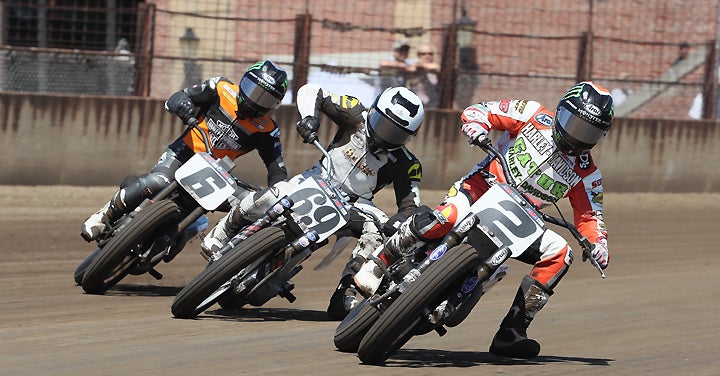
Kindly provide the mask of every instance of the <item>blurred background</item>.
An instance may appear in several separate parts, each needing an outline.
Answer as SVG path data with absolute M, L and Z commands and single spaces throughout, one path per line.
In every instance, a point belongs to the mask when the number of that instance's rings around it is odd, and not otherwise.
M 420 92 L 428 108 L 459 109 L 478 101 L 510 98 L 538 100 L 552 108 L 561 94 L 576 81 L 591 79 L 612 91 L 616 102 L 616 116 L 636 118 L 716 119 L 718 86 L 717 62 L 720 0 L 564 0 L 470 0 L 406 0 L 331 2 L 323 0 L 267 1 L 245 0 L 0 0 L 1 43 L 0 48 L 0 91 L 42 93 L 165 98 L 177 90 L 216 76 L 225 76 L 236 82 L 251 63 L 269 57 L 288 70 L 292 84 L 284 103 L 293 103 L 293 93 L 306 82 L 321 84 L 337 92 L 355 95 L 367 105 L 382 88 L 398 82 Z M 427 69 L 381 68 L 381 61 L 393 59 L 394 48 L 405 49 L 404 65 L 413 66 L 420 60 L 435 66 Z

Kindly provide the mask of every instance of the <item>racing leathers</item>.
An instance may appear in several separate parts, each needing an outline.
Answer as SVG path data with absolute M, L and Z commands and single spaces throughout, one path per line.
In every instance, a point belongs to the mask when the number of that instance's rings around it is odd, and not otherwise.
M 491 130 L 497 133 L 496 147 L 507 159 L 510 174 L 522 190 L 530 195 L 540 207 L 568 198 L 574 213 L 574 225 L 599 251 L 604 251 L 605 260 L 597 259 L 601 266 L 607 266 L 607 231 L 602 217 L 603 207 L 603 191 L 601 173 L 588 151 L 577 156 L 568 156 L 557 148 L 552 138 L 554 114 L 538 102 L 522 100 L 504 100 L 474 104 L 466 108 L 461 115 L 463 132 L 472 140 L 486 136 Z M 526 329 L 535 315 L 545 304 L 573 261 L 573 253 L 566 240 L 548 228 L 543 236 L 517 259 L 534 266 L 529 275 L 524 277 L 512 306 L 494 339 L 490 349 L 494 354 L 525 358 L 531 358 L 539 353 L 539 343 L 527 338 Z M 472 204 L 497 181 L 504 181 L 501 165 L 496 159 L 489 164 L 483 161 L 450 188 L 443 202 L 433 211 L 418 212 L 401 225 L 396 234 L 388 238 L 379 259 L 389 264 L 406 252 L 408 247 L 417 247 L 430 240 L 444 237 L 458 220 L 464 218 Z M 377 259 L 363 265 L 355 280 L 360 289 L 367 294 L 373 293 L 379 283 L 377 278 L 360 278 L 378 275 Z
M 349 196 L 354 206 L 373 212 L 380 220 L 387 221 L 388 217 L 372 203 L 373 196 L 385 186 L 393 185 L 398 212 L 393 218 L 407 218 L 419 204 L 419 182 L 422 174 L 420 161 L 404 146 L 390 151 L 372 147 L 366 132 L 366 120 L 367 110 L 356 97 L 348 95 L 335 95 L 316 85 L 308 84 L 298 89 L 297 106 L 301 118 L 319 117 L 322 112 L 339 127 L 327 149 L 333 165 L 332 179 Z M 202 245 L 206 251 L 213 251 L 227 241 L 229 232 L 236 232 L 242 226 L 255 220 L 280 198 L 287 194 L 293 185 L 311 175 L 320 175 L 322 159 L 311 168 L 285 182 L 281 182 L 268 189 L 249 196 L 241 201 L 206 237 Z M 341 282 L 343 295 L 351 282 L 354 274 L 370 252 L 382 243 L 381 230 L 362 213 L 354 211 L 349 223 L 340 233 L 350 232 L 359 239 L 352 253 L 352 258 L 344 270 Z M 335 318 L 344 317 L 348 310 L 344 308 L 334 313 L 330 306 L 327 311 Z
M 175 92 L 167 101 L 165 106 L 168 111 L 181 117 L 186 122 L 190 116 L 197 118 L 200 129 L 208 135 L 213 155 L 217 158 L 227 156 L 234 159 L 253 150 L 257 149 L 268 171 L 267 178 L 269 186 L 288 177 L 283 157 L 278 126 L 272 118 L 266 115 L 258 118 L 246 118 L 237 114 L 238 106 L 237 101 L 238 87 L 225 77 L 214 77 L 200 84 Z M 195 130 L 187 128 L 183 134 L 167 147 L 150 173 L 139 176 L 129 176 L 121 183 L 120 188 L 109 202 L 83 224 L 81 234 L 88 242 L 95 239 L 106 229 L 106 223 L 112 223 L 128 212 L 134 209 L 147 197 L 151 197 L 165 187 L 173 178 L 174 172 L 197 152 L 206 151 L 202 136 Z M 235 195 L 239 199 L 248 193 L 239 187 Z

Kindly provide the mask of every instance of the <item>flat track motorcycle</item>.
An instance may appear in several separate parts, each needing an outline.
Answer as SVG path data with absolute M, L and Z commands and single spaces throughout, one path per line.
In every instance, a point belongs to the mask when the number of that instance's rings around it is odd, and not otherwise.
M 363 210 L 352 204 L 345 193 L 334 184 L 332 160 L 323 146 L 316 139 L 313 143 L 324 156 L 319 166 L 295 177 L 290 181 L 301 180 L 289 193 L 278 201 L 253 223 L 245 227 L 228 242 L 224 247 L 214 254 L 208 266 L 178 293 L 171 307 L 172 316 L 179 318 L 193 318 L 218 302 L 222 308 L 238 309 L 246 305 L 261 306 L 276 295 L 293 302 L 295 298 L 291 291 L 295 285 L 290 279 L 303 268 L 302 263 L 316 250 L 328 243 L 328 238 L 348 224 L 350 212 L 354 210 L 361 211 L 364 217 L 382 227 L 377 216 L 372 212 Z
M 470 207 L 468 215 L 458 222 L 448 234 L 433 248 L 422 261 L 396 269 L 395 276 L 385 276 L 393 281 L 385 289 L 356 307 L 340 325 L 336 333 L 336 346 L 341 333 L 341 345 L 351 352 L 356 345 L 359 358 L 364 364 L 382 364 L 414 336 L 436 331 L 441 337 L 447 333 L 446 327 L 454 327 L 464 321 L 484 293 L 507 274 L 507 266 L 503 264 L 511 257 L 518 257 L 541 236 L 549 223 L 566 228 L 579 243 L 583 251 L 583 259 L 588 258 L 605 278 L 604 272 L 590 254 L 592 245 L 572 224 L 562 219 L 540 212 L 517 186 L 511 176 L 506 175 L 506 183 L 497 182 Z M 477 144 L 492 157 L 498 159 L 504 172 L 509 170 L 503 155 L 492 144 L 488 138 Z
M 98 248 L 77 267 L 74 276 L 76 283 L 80 284 L 85 292 L 91 294 L 103 294 L 126 276 L 148 273 L 157 279 L 161 279 L 163 275 L 154 268 L 161 261 L 170 262 L 183 248 L 186 243 L 200 231 L 207 227 L 207 218 L 205 214 L 215 210 L 222 205 L 229 205 L 226 200 L 236 193 L 237 186 L 243 187 L 248 193 L 261 188 L 232 177 L 229 172 L 236 164 L 229 158 L 217 159 L 213 158 L 207 135 L 197 126 L 197 120 L 193 118 L 188 121 L 189 131 L 199 132 L 203 137 L 207 152 L 198 152 L 175 171 L 174 180 L 151 198 L 146 198 L 136 209 L 117 220 L 97 241 Z

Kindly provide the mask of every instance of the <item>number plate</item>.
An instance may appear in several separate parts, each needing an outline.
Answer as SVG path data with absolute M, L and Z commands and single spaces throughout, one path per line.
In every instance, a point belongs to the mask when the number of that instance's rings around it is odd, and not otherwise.
M 175 171 L 175 178 L 179 183 L 201 206 L 207 210 L 214 210 L 232 195 L 234 194 L 237 186 L 234 180 L 227 171 L 222 168 L 208 153 L 201 152 L 195 154 L 184 164 Z
M 311 176 L 300 183 L 289 196 L 295 204 L 292 208 L 293 213 L 296 220 L 305 227 L 307 231 L 314 230 L 318 233 L 319 241 L 326 239 L 347 223 L 348 212 L 343 202 L 335 191 L 328 183 L 318 176 Z
M 479 219 L 479 225 L 487 227 L 503 244 L 508 245 L 513 257 L 517 257 L 521 254 L 541 236 L 545 229 L 544 222 L 537 212 L 533 209 L 529 203 L 521 204 L 525 201 L 510 186 L 503 184 L 495 184 L 472 205 L 470 211 L 476 213 Z

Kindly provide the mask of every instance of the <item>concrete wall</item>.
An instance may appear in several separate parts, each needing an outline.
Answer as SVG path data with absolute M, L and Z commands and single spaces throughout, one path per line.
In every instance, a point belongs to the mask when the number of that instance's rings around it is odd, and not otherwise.
M 163 101 L 153 99 L 17 94 L 0 93 L 0 184 L 37 185 L 117 185 L 127 174 L 140 174 L 149 171 L 166 146 L 184 130 L 181 121 L 163 110 Z M 719 192 L 720 187 L 720 129 L 714 122 L 648 120 L 617 118 L 611 133 L 593 150 L 596 161 L 603 169 L 606 190 L 614 192 Z M 478 149 L 469 147 L 458 129 L 459 117 L 456 111 L 429 111 L 420 135 L 408 146 L 423 162 L 423 189 L 445 189 L 485 155 Z M 289 172 L 295 174 L 305 169 L 318 159 L 319 153 L 312 147 L 302 142 L 295 132 L 296 110 L 289 105 L 275 112 L 283 133 L 283 145 Z M 233 173 L 256 184 L 265 184 L 265 173 L 257 152 L 239 158 L 240 163 Z M 335 130 L 325 121 L 321 129 L 321 139 L 327 144 Z

